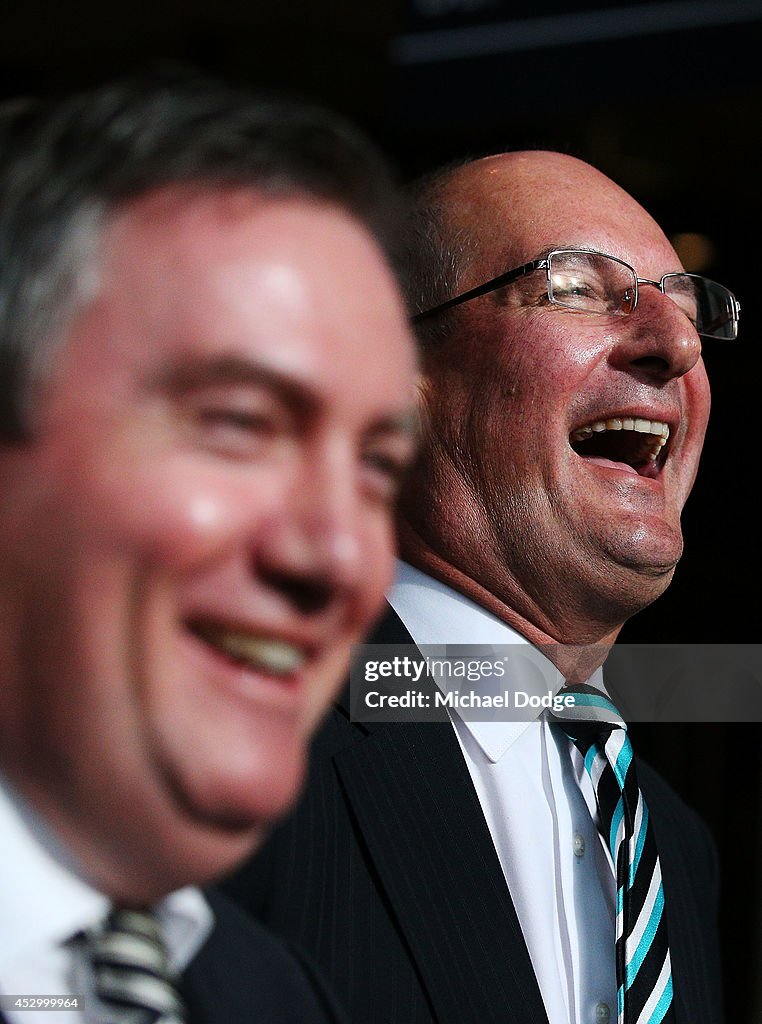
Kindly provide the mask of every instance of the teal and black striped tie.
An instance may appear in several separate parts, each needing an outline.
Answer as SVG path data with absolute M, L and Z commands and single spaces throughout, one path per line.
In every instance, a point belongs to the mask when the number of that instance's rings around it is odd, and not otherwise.
M 632 750 L 625 724 L 614 705 L 598 691 L 584 684 L 563 688 L 561 695 L 575 695 L 575 705 L 551 716 L 573 742 L 583 758 L 585 768 L 593 783 L 598 809 L 598 827 L 611 853 L 617 876 L 616 937 L 616 974 L 618 990 L 618 1024 L 673 1024 L 674 1018 L 671 969 L 661 870 L 648 810 L 637 782 Z

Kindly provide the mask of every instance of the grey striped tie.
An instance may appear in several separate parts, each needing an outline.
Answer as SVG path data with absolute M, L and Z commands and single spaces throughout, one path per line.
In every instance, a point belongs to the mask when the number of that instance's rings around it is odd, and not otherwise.
M 87 934 L 86 940 L 93 976 L 95 992 L 106 1013 L 105 1020 L 110 1024 L 183 1024 L 185 1018 L 184 1009 L 169 968 L 167 954 L 158 921 L 152 912 L 138 910 L 115 910 L 109 915 L 101 929 Z
M 616 969 L 618 992 L 618 1024 L 670 1024 L 674 1021 L 671 963 L 667 937 L 661 869 L 648 810 L 637 782 L 632 751 L 625 724 L 614 705 L 598 691 L 588 685 L 566 686 L 560 695 L 575 695 L 575 705 L 557 714 L 550 713 L 583 756 L 585 768 L 593 783 L 599 813 L 598 827 L 610 850 L 617 874 Z

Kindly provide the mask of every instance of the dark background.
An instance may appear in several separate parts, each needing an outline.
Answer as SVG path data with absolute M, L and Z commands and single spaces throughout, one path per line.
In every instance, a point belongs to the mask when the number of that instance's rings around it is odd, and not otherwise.
M 673 237 L 688 232 L 702 235 L 705 254 L 677 245 L 685 264 L 731 286 L 744 306 L 738 344 L 704 347 L 715 403 L 700 476 L 684 516 L 686 552 L 669 593 L 625 627 L 623 641 L 739 643 L 758 641 L 757 467 L 753 453 L 761 362 L 757 292 L 762 186 L 762 0 L 642 2 L 505 3 L 500 0 L 365 0 L 284 0 L 279 4 L 234 0 L 105 4 L 91 0 L 7 2 L 2 3 L 0 95 L 48 94 L 96 83 L 161 57 L 177 58 L 258 85 L 281 88 L 328 103 L 358 120 L 390 153 L 404 179 L 452 158 L 523 147 L 558 148 L 589 160 L 633 193 Z M 634 742 L 708 820 L 720 847 L 724 884 L 722 914 L 728 1020 L 762 1021 L 762 995 L 757 978 L 762 894 L 757 878 L 762 852 L 760 817 L 760 725 L 635 726 Z

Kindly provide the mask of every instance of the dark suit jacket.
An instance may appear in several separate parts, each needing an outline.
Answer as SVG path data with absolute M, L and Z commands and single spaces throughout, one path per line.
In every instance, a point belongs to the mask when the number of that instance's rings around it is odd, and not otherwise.
M 547 1017 L 508 888 L 455 735 L 450 723 L 351 724 L 345 708 L 337 707 L 316 739 L 308 788 L 294 816 L 274 834 L 262 852 L 231 881 L 227 890 L 271 927 L 301 944 L 313 955 L 356 1024 L 546 1024 Z M 717 868 L 715 850 L 702 823 L 652 770 L 640 763 L 639 776 L 651 815 L 662 861 L 678 1024 L 718 1024 L 722 1019 L 716 922 Z M 371 643 L 413 643 L 400 620 L 390 611 Z
M 209 938 L 183 975 L 180 988 L 188 1009 L 188 1024 L 339 1024 L 339 1019 L 322 985 L 306 962 L 235 906 L 222 893 L 207 893 L 215 918 L 215 927 Z

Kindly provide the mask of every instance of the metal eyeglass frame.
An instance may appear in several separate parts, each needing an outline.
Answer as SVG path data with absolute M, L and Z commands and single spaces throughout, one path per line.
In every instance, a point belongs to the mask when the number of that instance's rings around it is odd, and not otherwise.
M 733 337 L 729 339 L 716 338 L 712 335 L 701 335 L 716 340 L 736 340 L 741 308 L 740 303 L 728 288 L 701 275 L 687 272 L 673 272 L 666 274 L 658 281 L 638 277 L 634 268 L 623 260 L 597 250 L 575 249 L 553 249 L 543 257 L 506 272 L 487 282 L 426 310 L 412 316 L 409 321 L 414 324 L 446 310 L 505 286 L 522 276 L 541 269 L 546 270 L 546 281 L 548 300 L 555 305 L 567 308 L 575 308 L 564 304 L 553 298 L 550 274 L 551 260 L 554 256 L 579 253 L 604 257 L 625 267 L 632 273 L 634 282 L 634 296 L 631 308 L 625 311 L 623 315 L 630 315 L 638 305 L 639 285 L 644 284 L 656 287 L 665 295 L 664 283 L 667 279 L 677 277 L 688 277 L 707 281 L 726 292 L 730 300 L 731 320 L 733 324 Z

